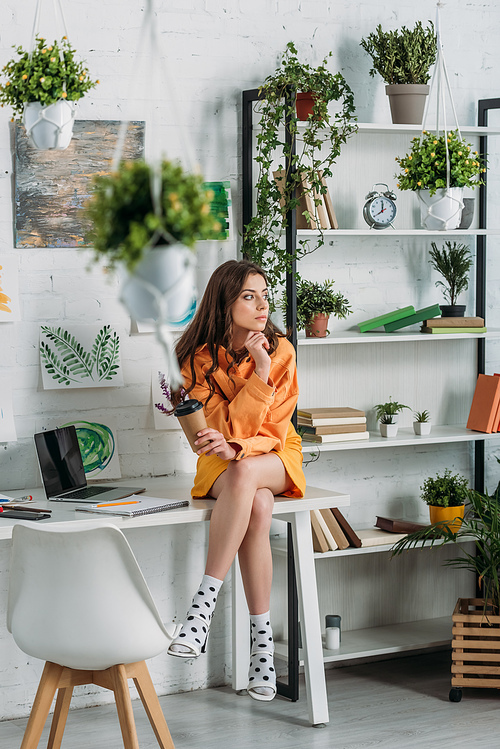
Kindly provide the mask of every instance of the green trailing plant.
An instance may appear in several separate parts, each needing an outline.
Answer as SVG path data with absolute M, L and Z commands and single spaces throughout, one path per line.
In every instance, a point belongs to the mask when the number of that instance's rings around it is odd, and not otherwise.
M 305 328 L 317 314 L 333 315 L 339 319 L 344 319 L 353 312 L 348 301 L 341 292 L 333 292 L 334 281 L 328 279 L 321 283 L 300 279 L 297 284 L 297 321 L 296 319 L 297 330 L 301 330 Z M 284 293 L 280 302 L 281 309 L 286 310 L 287 302 L 286 296 Z
M 415 422 L 423 423 L 427 423 L 430 422 L 430 414 L 428 410 L 425 410 L 421 411 L 414 411 L 413 413 L 413 417 Z
M 392 418 L 398 414 L 405 409 L 409 409 L 409 407 L 405 405 L 392 400 L 392 397 L 390 397 L 389 401 L 382 404 L 378 404 L 374 407 L 377 419 L 382 423 L 394 423 L 394 420 L 388 421 L 382 419 L 387 419 L 388 416 Z
M 76 51 L 65 37 L 48 45 L 45 39 L 37 36 L 34 50 L 31 54 L 19 46 L 15 48 L 18 57 L 11 60 L 3 67 L 2 74 L 7 80 L 0 85 L 0 102 L 2 106 L 6 105 L 11 106 L 15 114 L 22 115 L 25 103 L 38 102 L 44 106 L 53 104 L 59 100 L 77 101 L 100 81 L 90 79 L 88 69 L 83 62 L 75 59 Z
M 105 325 L 98 333 L 93 343 L 91 352 L 87 351 L 70 332 L 60 327 L 41 326 L 41 330 L 48 341 L 41 340 L 40 351 L 42 360 L 47 371 L 54 379 L 62 385 L 68 386 L 72 383 L 80 383 L 87 379 L 97 382 L 114 379 L 119 369 L 119 337 L 116 331 L 112 331 L 109 325 Z
M 95 178 L 93 195 L 85 208 L 85 215 L 91 225 L 91 233 L 96 258 L 105 257 L 110 267 L 122 262 L 129 271 L 133 270 L 151 245 L 177 241 L 193 249 L 197 240 L 216 238 L 221 227 L 210 211 L 211 192 L 203 189 L 202 176 L 185 173 L 180 165 L 164 160 L 161 165 L 161 210 L 156 212 L 153 203 L 151 185 L 154 175 L 152 166 L 141 160 L 121 163 L 118 170 L 112 174 Z
M 445 241 L 445 245 L 439 250 L 435 242 L 431 242 L 432 249 L 429 252 L 430 257 L 429 264 L 445 279 L 436 281 L 435 285 L 443 288 L 443 294 L 450 305 L 454 306 L 460 294 L 468 289 L 469 281 L 469 272 L 473 264 L 473 258 L 469 248 L 467 245 L 455 242 Z
M 463 505 L 468 497 L 469 491 L 468 480 L 464 477 L 458 474 L 453 475 L 450 469 L 446 469 L 442 475 L 436 474 L 436 477 L 430 477 L 426 479 L 421 487 L 421 499 L 428 505 L 443 507 L 454 507 Z
M 476 574 L 479 587 L 485 600 L 485 612 L 488 600 L 492 602 L 496 614 L 499 610 L 500 599 L 500 483 L 493 495 L 476 491 L 467 491 L 467 506 L 462 523 L 458 529 L 453 530 L 444 522 L 431 525 L 409 534 L 395 544 L 392 549 L 392 557 L 397 556 L 410 549 L 422 546 L 427 542 L 437 547 L 450 543 L 461 544 L 466 541 L 475 541 L 474 551 L 470 552 L 460 545 L 460 556 L 447 559 L 444 565 L 468 570 Z
M 353 120 L 355 110 L 353 93 L 341 73 L 332 74 L 326 67 L 329 55 L 316 67 L 300 61 L 294 43 L 289 41 L 277 70 L 266 78 L 259 90 L 260 98 L 255 108 L 260 117 L 256 138 L 257 143 L 255 161 L 258 166 L 255 215 L 244 228 L 243 251 L 247 258 L 265 268 L 272 287 L 280 283 L 291 269 L 293 261 L 324 244 L 323 232 L 320 228 L 313 248 L 306 239 L 299 242 L 295 254 L 288 254 L 280 241 L 281 235 L 287 225 L 287 214 L 299 206 L 299 195 L 304 191 L 310 198 L 317 219 L 317 208 L 327 190 L 319 174 L 325 179 L 332 176 L 331 168 L 348 138 L 358 128 Z M 314 99 L 313 111 L 305 127 L 299 129 L 295 101 L 297 92 L 311 92 Z M 334 113 L 329 112 L 328 104 L 333 101 L 339 103 Z M 272 171 L 279 171 L 283 177 L 276 182 Z M 284 130 L 288 131 L 292 146 L 286 139 Z M 307 211 L 303 213 L 309 220 L 312 214 Z M 292 149 L 297 150 L 292 157 Z
M 421 137 L 416 136 L 412 140 L 412 146 L 410 152 L 403 157 L 395 157 L 402 171 L 395 175 L 399 189 L 416 191 L 428 189 L 433 196 L 439 188 L 447 188 L 447 170 L 449 167 L 449 187 L 468 187 L 472 188 L 483 183 L 479 176 L 486 171 L 484 163 L 477 151 L 472 151 L 472 146 L 460 138 L 458 130 L 448 132 L 446 139 L 444 133 L 440 135 L 424 130 Z
M 409 29 L 404 26 L 399 30 L 383 32 L 380 23 L 374 31 L 360 41 L 360 45 L 372 58 L 373 67 L 369 72 L 373 78 L 378 72 L 387 84 L 427 84 L 430 77 L 429 70 L 436 60 L 437 48 L 436 37 L 433 23 L 429 21 L 429 26 L 424 28 L 421 21 L 417 21 L 413 29 Z

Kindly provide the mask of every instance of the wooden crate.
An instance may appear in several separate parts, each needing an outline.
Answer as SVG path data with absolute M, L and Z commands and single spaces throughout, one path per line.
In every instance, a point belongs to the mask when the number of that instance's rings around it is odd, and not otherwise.
M 484 611 L 484 599 L 474 599 L 458 599 L 452 618 L 453 625 L 451 681 L 452 687 L 500 688 L 500 615 L 493 615 L 491 604 Z

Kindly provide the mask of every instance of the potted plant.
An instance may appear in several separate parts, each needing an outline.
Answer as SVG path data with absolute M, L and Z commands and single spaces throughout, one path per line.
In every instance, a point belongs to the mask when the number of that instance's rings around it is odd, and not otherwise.
M 16 49 L 17 57 L 9 61 L 4 67 L 2 71 L 7 80 L 0 85 L 0 104 L 13 107 L 14 114 L 21 115 L 32 144 L 38 149 L 65 149 L 71 141 L 76 102 L 100 81 L 92 81 L 88 74 L 88 69 L 83 62 L 75 60 L 76 52 L 65 35 L 60 42 L 55 41 L 49 45 L 43 37 L 36 36 L 33 52 L 27 52 L 20 45 Z
M 463 188 L 468 187 L 473 188 L 482 182 L 480 176 L 486 171 L 482 160 L 477 151 L 472 151 L 472 146 L 461 139 L 458 130 L 447 132 L 447 137 L 424 130 L 421 137 L 413 137 L 411 151 L 403 157 L 395 157 L 402 171 L 397 176 L 399 189 L 415 191 L 421 204 L 421 215 L 422 225 L 430 231 L 454 229 L 460 224 L 463 205 Z
M 293 42 L 289 42 L 279 65 L 275 72 L 267 77 L 259 90 L 260 98 L 255 107 L 260 116 L 255 159 L 259 169 L 255 187 L 257 196 L 255 214 L 244 229 L 243 252 L 247 258 L 265 268 L 271 285 L 275 287 L 291 269 L 293 261 L 324 243 L 322 230 L 318 228 L 318 237 L 314 248 L 308 247 L 307 240 L 299 242 L 295 254 L 290 254 L 281 246 L 280 235 L 287 225 L 287 213 L 299 207 L 299 196 L 306 194 L 312 207 L 312 213 L 305 211 L 309 219 L 313 213 L 318 220 L 317 210 L 327 189 L 324 180 L 332 175 L 331 167 L 339 155 L 342 145 L 356 129 L 353 117 L 355 111 L 353 93 L 340 72 L 333 74 L 326 67 L 329 54 L 318 67 L 314 67 L 299 60 L 297 50 Z M 290 145 L 285 136 L 286 128 L 293 148 L 298 145 L 299 123 L 296 108 L 296 94 L 310 91 L 314 102 L 305 127 L 300 131 L 300 148 L 292 159 Z M 280 176 L 278 183 L 272 175 L 277 163 Z M 333 113 L 329 111 L 329 102 L 339 102 Z
M 198 239 L 208 239 L 216 236 L 221 227 L 210 212 L 210 194 L 202 188 L 202 176 L 185 173 L 180 165 L 164 160 L 158 170 L 140 160 L 131 162 L 122 162 L 115 173 L 95 177 L 93 194 L 85 209 L 85 216 L 92 225 L 92 238 L 96 258 L 104 257 L 109 267 L 122 266 L 129 275 L 120 296 L 135 320 L 159 319 L 172 325 L 181 325 L 188 321 L 194 312 L 194 284 L 191 269 L 193 256 L 191 251 Z M 154 201 L 152 193 L 156 184 L 160 191 Z
M 327 328 L 330 315 L 333 315 L 339 319 L 345 319 L 352 311 L 348 301 L 341 292 L 333 292 L 334 281 L 328 279 L 321 283 L 309 281 L 300 279 L 297 284 L 297 330 L 305 329 L 307 337 L 326 337 L 329 332 Z M 286 309 L 286 296 L 284 293 L 280 305 L 282 309 Z
M 397 436 L 398 426 L 397 422 L 399 413 L 405 409 L 408 409 L 409 407 L 396 401 L 393 401 L 391 396 L 389 401 L 375 406 L 376 416 L 380 425 L 380 432 L 382 437 L 393 437 Z
M 456 305 L 457 299 L 462 292 L 467 290 L 469 282 L 469 272 L 474 261 L 468 245 L 446 241 L 444 246 L 440 250 L 435 242 L 431 242 L 430 258 L 429 262 L 434 269 L 442 276 L 443 280 L 438 280 L 435 285 L 443 287 L 443 294 L 450 305 L 440 305 L 443 317 L 460 317 L 465 315 L 466 305 Z
M 428 505 L 431 523 L 447 523 L 451 529 L 460 527 L 461 519 L 464 515 L 464 507 L 469 491 L 468 482 L 466 478 L 458 474 L 453 475 L 448 467 L 442 475 L 436 474 L 436 478 L 430 477 L 426 479 L 421 487 L 421 498 Z
M 373 67 L 370 71 L 372 78 L 378 72 L 386 83 L 386 93 L 389 97 L 392 119 L 394 124 L 422 124 L 426 98 L 429 93 L 428 83 L 430 76 L 429 70 L 436 60 L 437 47 L 434 26 L 431 21 L 426 29 L 419 20 L 413 29 L 409 29 L 404 26 L 399 30 L 384 32 L 379 24 L 374 32 L 361 40 L 360 45 L 372 57 Z
M 414 419 L 413 426 L 414 433 L 417 435 L 426 435 L 430 434 L 431 430 L 431 426 L 430 414 L 428 410 L 424 410 L 422 411 L 414 411 L 413 414 Z

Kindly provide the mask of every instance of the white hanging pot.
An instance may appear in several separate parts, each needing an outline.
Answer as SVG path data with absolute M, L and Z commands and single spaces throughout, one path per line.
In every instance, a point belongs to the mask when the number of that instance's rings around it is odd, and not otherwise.
M 76 102 L 61 99 L 53 104 L 46 106 L 41 105 L 40 102 L 29 102 L 24 105 L 24 111 L 23 122 L 32 145 L 39 150 L 63 150 L 68 147 L 72 137 L 74 121 L 76 112 Z
M 461 222 L 462 210 L 464 206 L 463 198 L 464 188 L 454 187 L 438 189 L 434 195 L 430 196 L 429 190 L 421 190 L 417 191 L 417 196 L 419 200 L 421 208 L 421 221 L 423 228 L 432 231 L 443 231 L 456 229 Z
M 162 245 L 147 249 L 144 257 L 128 277 L 122 288 L 120 298 L 134 320 L 143 322 L 152 320 L 175 327 L 181 327 L 188 323 L 193 316 L 196 308 L 196 292 L 194 278 L 194 254 L 183 244 L 177 243 L 169 245 Z

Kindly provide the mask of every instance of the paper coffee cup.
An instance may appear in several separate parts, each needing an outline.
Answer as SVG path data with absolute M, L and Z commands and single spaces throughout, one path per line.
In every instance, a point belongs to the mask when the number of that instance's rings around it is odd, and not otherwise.
M 198 449 L 210 443 L 209 439 L 200 444 L 196 445 L 194 443 L 197 438 L 197 433 L 201 430 L 207 427 L 202 403 L 195 399 L 189 399 L 177 405 L 173 413 L 177 418 L 188 440 L 192 450 L 196 453 Z

